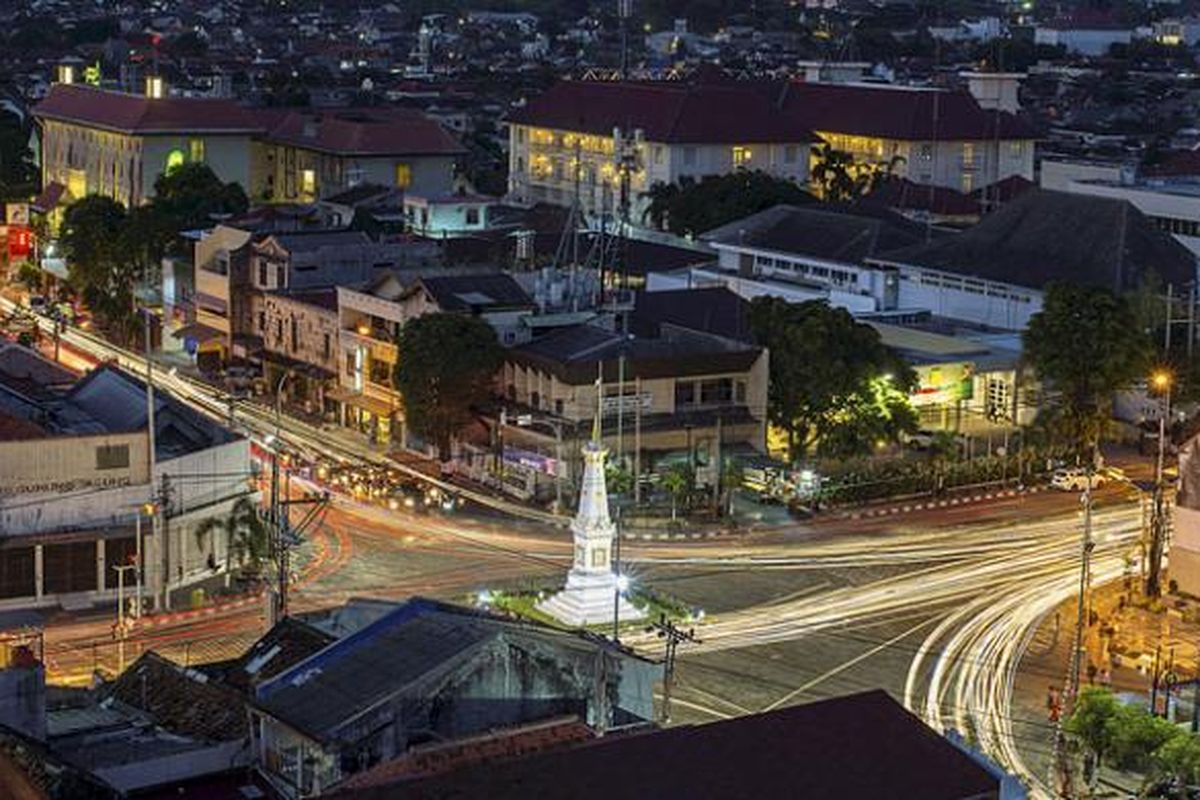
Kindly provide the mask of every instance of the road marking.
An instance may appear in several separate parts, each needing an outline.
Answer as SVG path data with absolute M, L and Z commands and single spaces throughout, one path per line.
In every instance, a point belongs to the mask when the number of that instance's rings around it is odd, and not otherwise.
M 800 694 L 834 676 L 850 668 L 885 649 L 892 646 L 912 634 L 938 620 L 939 616 L 935 615 L 902 632 L 894 637 L 827 671 L 796 688 L 774 702 L 762 708 L 760 713 L 770 711 L 780 706 Z

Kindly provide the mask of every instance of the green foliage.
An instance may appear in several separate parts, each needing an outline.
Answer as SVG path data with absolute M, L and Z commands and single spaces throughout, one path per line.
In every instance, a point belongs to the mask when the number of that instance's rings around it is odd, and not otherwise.
M 502 362 L 502 352 L 493 329 L 481 318 L 455 314 L 435 313 L 409 319 L 401 332 L 399 344 L 400 355 L 394 378 L 395 385 L 403 397 L 406 420 L 413 430 L 434 442 L 443 461 L 448 460 L 452 436 L 472 420 L 471 408 L 489 398 L 494 377 Z
M 0 199 L 23 199 L 34 193 L 38 180 L 38 171 L 29 147 L 31 128 L 16 115 L 8 111 L 0 111 Z
M 1154 753 L 1176 737 L 1184 735 L 1183 731 L 1165 719 L 1149 714 L 1144 708 L 1121 705 L 1108 724 L 1109 747 L 1107 754 L 1111 763 L 1119 769 L 1144 772 L 1154 765 Z
M 650 201 L 642 219 L 679 235 L 696 235 L 780 204 L 809 204 L 815 200 L 804 188 L 791 181 L 777 178 L 760 171 L 738 171 L 720 176 L 707 176 L 699 181 L 686 177 L 677 184 L 655 184 L 643 195 Z
M 1085 687 L 1081 692 L 1072 714 L 1064 723 L 1064 731 L 1077 738 L 1101 762 L 1111 749 L 1113 738 L 1112 726 L 1121 712 L 1122 705 L 1111 692 L 1099 687 Z
M 815 446 L 821 455 L 843 457 L 869 451 L 875 443 L 896 441 L 902 433 L 916 430 L 917 418 L 906 397 L 917 382 L 914 371 L 881 342 L 876 329 L 856 321 L 845 309 L 836 309 L 821 300 L 792 305 L 778 297 L 759 297 L 751 302 L 750 323 L 757 342 L 770 350 L 771 365 L 768 396 L 768 419 L 788 434 L 790 458 L 798 459 Z
M 1105 760 L 1118 769 L 1148 773 L 1155 776 L 1174 779 L 1186 784 L 1194 783 L 1200 776 L 1200 739 L 1171 722 L 1151 714 L 1146 708 L 1122 704 L 1109 690 L 1099 687 L 1084 687 L 1072 714 L 1064 723 L 1064 730 L 1079 741 L 1100 763 Z
M 155 194 L 152 205 L 154 210 L 162 219 L 162 225 L 174 233 L 185 230 L 212 226 L 213 215 L 238 214 L 248 209 L 248 200 L 244 190 L 238 183 L 223 183 L 209 166 L 203 163 L 194 162 L 183 165 L 167 174 L 160 174 L 155 182 Z
M 1033 316 L 1023 338 L 1025 353 L 1040 379 L 1053 389 L 1053 408 L 1057 421 L 1056 429 L 1083 454 L 1091 456 L 1098 444 L 1105 421 L 1109 418 L 1113 392 L 1129 385 L 1147 371 L 1152 350 L 1149 337 L 1139 325 L 1132 303 L 1103 289 L 1059 283 L 1048 286 L 1042 310 Z
M 1180 734 L 1172 737 L 1153 752 L 1151 758 L 1151 768 L 1154 774 L 1169 779 L 1173 779 L 1184 785 L 1194 785 L 1200 781 L 1200 739 L 1194 735 Z
M 133 288 L 142 276 L 142 267 L 136 250 L 130 250 L 130 237 L 133 229 L 129 227 L 129 218 L 122 206 L 110 198 L 93 195 L 77 201 L 66 210 L 60 237 L 67 263 L 69 283 L 83 298 L 88 307 L 101 319 L 109 332 L 121 339 L 128 339 L 136 325 Z
M 629 494 L 633 488 L 633 474 L 629 469 L 617 463 L 607 462 L 605 468 L 606 488 L 610 495 L 622 495 Z
M 198 546 L 203 548 L 207 541 L 213 553 L 212 538 L 219 535 L 225 538 L 227 546 L 228 567 L 240 566 L 248 576 L 259 577 L 270 558 L 270 545 L 268 532 L 259 515 L 257 506 L 248 498 L 244 497 L 236 501 L 225 517 L 209 517 L 194 531 Z
M 685 499 L 692 490 L 695 482 L 695 472 L 689 463 L 677 463 L 666 469 L 661 475 L 660 484 L 669 495 L 671 499 L 671 519 L 676 520 L 680 499 Z

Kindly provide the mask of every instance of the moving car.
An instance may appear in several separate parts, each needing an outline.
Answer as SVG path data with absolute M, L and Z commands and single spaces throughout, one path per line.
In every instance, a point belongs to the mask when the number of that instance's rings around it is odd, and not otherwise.
M 1088 475 L 1086 470 L 1080 466 L 1073 468 L 1061 468 L 1054 471 L 1051 478 L 1050 485 L 1054 488 L 1064 491 L 1082 491 L 1088 487 Z M 1106 479 L 1104 473 L 1096 472 L 1091 475 L 1091 488 L 1097 488 L 1105 483 Z

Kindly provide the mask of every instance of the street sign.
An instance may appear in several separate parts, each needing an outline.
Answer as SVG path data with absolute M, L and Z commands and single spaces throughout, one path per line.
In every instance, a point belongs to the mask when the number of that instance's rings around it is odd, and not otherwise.
M 517 426 L 530 426 L 533 422 L 533 418 L 531 414 L 521 414 L 517 416 Z
M 5 217 L 7 225 L 15 225 L 24 227 L 29 225 L 29 203 L 7 203 L 5 209 Z

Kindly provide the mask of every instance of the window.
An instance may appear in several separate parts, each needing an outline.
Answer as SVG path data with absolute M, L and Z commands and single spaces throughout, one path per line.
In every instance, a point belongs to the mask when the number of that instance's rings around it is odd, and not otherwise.
M 349 187 L 354 187 L 363 183 L 365 176 L 364 170 L 360 168 L 346 170 L 345 174 L 346 184 Z
M 541 398 L 539 392 L 535 391 L 531 393 L 530 400 L 530 405 L 535 409 L 540 409 L 540 402 Z
M 290 340 L 291 350 L 293 353 L 297 351 L 298 347 L 298 320 L 293 316 L 290 321 Z
M 516 141 L 519 143 L 524 143 L 526 139 L 526 132 L 523 126 L 515 126 Z
M 174 149 L 168 153 L 165 164 L 165 173 L 169 175 L 184 165 L 185 161 L 185 155 L 181 149 Z
M 276 265 L 276 281 L 275 288 L 285 288 L 285 270 L 283 265 Z
M 743 168 L 747 166 L 752 159 L 752 152 L 749 147 L 743 146 L 736 146 L 732 148 L 732 159 L 734 168 Z
M 733 381 L 729 378 L 721 378 L 702 381 L 700 385 L 700 402 L 704 405 L 722 405 L 732 402 L 733 396 Z
M 258 323 L 257 327 L 260 335 L 264 335 L 266 328 L 266 315 L 264 311 L 258 311 Z
M 205 140 L 197 138 L 189 140 L 189 160 L 194 163 L 200 163 L 205 161 Z
M 281 344 L 283 339 L 283 330 L 282 326 L 283 324 L 282 319 L 275 319 L 275 338 L 276 344 Z
M 387 361 L 372 357 L 370 361 L 369 381 L 377 385 L 386 386 L 391 383 L 391 366 Z
M 592 551 L 591 567 L 602 567 L 607 563 L 608 553 L 606 548 L 598 548 Z
M 325 333 L 323 336 L 323 342 L 322 355 L 323 359 L 327 361 L 331 355 L 331 337 L 329 333 Z
M 410 164 L 404 163 L 397 163 L 395 169 L 395 185 L 399 188 L 407 188 L 411 186 L 412 182 L 412 169 Z
M 927 161 L 932 160 L 933 154 L 933 145 L 930 143 L 924 143 L 919 146 L 919 157 L 923 160 Z
M 961 185 L 962 183 L 962 192 L 965 194 L 970 194 L 974 188 L 974 173 L 970 172 L 964 172 L 962 175 Z
M 1025 143 L 1022 141 L 1013 141 L 1009 143 L 1010 157 L 1014 159 L 1020 159 L 1024 157 L 1025 149 Z
M 975 160 L 975 150 L 974 143 L 970 142 L 964 142 L 962 145 L 962 159 L 965 165 L 970 166 L 974 166 Z
M 737 381 L 735 384 L 735 401 L 740 404 L 746 403 L 747 393 L 747 385 L 745 381 Z
M 695 146 L 688 146 L 683 149 L 683 162 L 685 166 L 695 166 L 697 152 Z
M 555 414 L 559 416 L 563 415 L 564 407 L 564 403 L 562 399 L 555 399 L 554 406 Z
M 96 470 L 122 469 L 129 467 L 129 447 L 126 443 L 118 445 L 100 445 L 95 448 Z
M 314 169 L 303 169 L 300 174 L 301 176 L 301 192 L 304 194 L 313 195 L 316 191 L 316 178 Z
M 656 165 L 660 165 L 663 163 L 664 149 L 661 145 L 654 145 L 653 150 L 653 163 Z
M 785 145 L 784 150 L 784 162 L 788 164 L 796 163 L 797 155 L 798 150 L 796 145 Z
M 692 382 L 677 382 L 675 385 L 675 404 L 677 408 L 684 406 L 690 406 L 695 404 L 696 400 L 695 384 Z
M 465 221 L 468 226 L 475 226 L 479 224 L 480 220 L 480 212 L 478 208 L 473 207 L 465 209 Z

